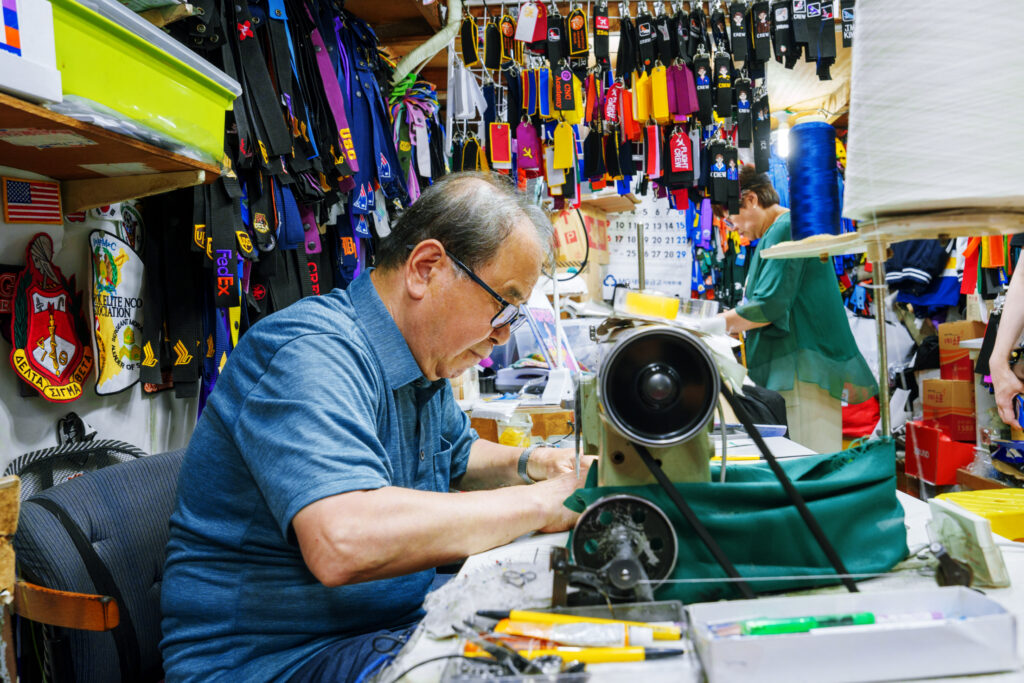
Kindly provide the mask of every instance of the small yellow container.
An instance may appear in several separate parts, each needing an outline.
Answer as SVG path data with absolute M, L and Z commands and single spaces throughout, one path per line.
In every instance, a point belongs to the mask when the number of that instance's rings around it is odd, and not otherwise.
M 73 0 L 51 0 L 57 67 L 61 73 L 63 94 L 83 97 L 106 106 L 129 118 L 190 146 L 208 156 L 211 161 L 223 157 L 224 113 L 231 108 L 239 89 L 237 83 L 190 53 L 173 39 L 154 28 L 155 34 L 142 27 L 153 43 L 115 21 Z M 130 10 L 109 8 L 114 13 Z M 181 54 L 181 60 L 169 52 Z M 97 7 L 106 7 L 101 0 Z M 161 49 L 160 42 L 169 49 Z
M 676 319 L 679 309 L 680 303 L 679 299 L 674 297 L 655 293 L 640 291 L 627 291 L 625 295 L 625 310 L 629 313 L 672 320 Z
M 937 497 L 954 503 L 990 521 L 993 533 L 1013 540 L 1024 541 L 1024 489 L 1012 489 L 1008 488 L 947 493 L 942 494 Z

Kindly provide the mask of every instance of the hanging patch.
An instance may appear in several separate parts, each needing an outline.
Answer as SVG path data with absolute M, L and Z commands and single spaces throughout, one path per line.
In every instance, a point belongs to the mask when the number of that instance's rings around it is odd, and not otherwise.
M 741 2 L 733 2 L 729 8 L 732 37 L 731 41 L 732 53 L 736 60 L 745 61 L 749 60 L 748 53 L 748 33 L 746 7 L 745 3 Z
M 120 233 L 125 241 L 137 252 L 141 252 L 143 248 L 144 229 L 144 225 L 142 217 L 136 206 L 126 202 L 122 204 L 122 212 L 120 228 Z
M 506 13 L 501 18 L 499 26 L 501 38 L 501 62 L 515 61 L 515 43 L 516 21 L 512 16 Z
M 593 14 L 594 46 L 594 54 L 597 61 L 598 65 L 606 67 L 610 64 L 609 39 L 609 23 L 607 3 L 603 0 L 599 0 Z
M 589 52 L 589 46 L 586 14 L 582 8 L 577 7 L 569 12 L 567 20 L 568 26 L 569 56 L 578 57 L 585 55 Z
M 14 296 L 11 332 L 13 349 L 10 355 L 11 364 L 16 373 L 47 400 L 53 402 L 67 402 L 79 398 L 83 392 L 82 383 L 93 367 L 92 347 L 86 342 L 88 331 L 81 318 L 82 293 L 74 290 L 74 279 L 67 281 L 53 262 L 53 242 L 47 233 L 37 233 L 26 248 L 26 267 L 19 275 Z
M 57 182 L 11 178 L 3 178 L 3 215 L 5 223 L 14 224 L 63 224 L 63 219 L 61 207 L 60 186 Z
M 460 30 L 460 39 L 463 62 L 466 67 L 478 66 L 480 62 L 478 50 L 478 38 L 477 27 L 473 17 L 467 15 L 462 22 Z
M 90 233 L 89 238 L 92 261 L 92 312 L 97 374 L 95 389 L 98 396 L 118 393 L 132 386 L 139 381 L 142 358 L 142 325 L 144 268 L 141 258 L 130 245 L 107 232 L 97 230 Z

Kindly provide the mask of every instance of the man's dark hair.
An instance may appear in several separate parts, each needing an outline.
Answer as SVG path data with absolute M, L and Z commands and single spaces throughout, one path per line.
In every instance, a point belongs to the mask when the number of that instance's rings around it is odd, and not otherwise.
M 768 208 L 779 203 L 780 198 L 769 177 L 766 173 L 757 173 L 752 165 L 747 164 L 741 167 L 739 174 L 740 192 L 751 191 L 756 195 L 760 208 Z
M 395 269 L 407 260 L 408 252 L 407 245 L 415 245 L 427 239 L 436 239 L 457 258 L 474 270 L 484 266 L 496 257 L 503 244 L 516 226 L 526 221 L 534 226 L 543 249 L 549 252 L 552 242 L 553 228 L 545 212 L 522 193 L 504 176 L 485 172 L 461 172 L 444 176 L 428 188 L 396 221 L 389 236 L 381 240 L 376 255 L 376 266 L 383 270 Z

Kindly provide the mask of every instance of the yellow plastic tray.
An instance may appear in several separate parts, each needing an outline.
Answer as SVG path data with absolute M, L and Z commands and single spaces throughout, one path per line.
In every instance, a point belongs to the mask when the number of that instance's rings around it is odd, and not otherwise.
M 223 156 L 224 113 L 232 108 L 235 93 L 117 23 L 72 0 L 52 0 L 57 67 L 61 71 L 63 94 L 81 96 L 107 106 L 123 115 L 201 151 L 214 160 Z
M 940 494 L 938 498 L 954 503 L 989 520 L 994 533 L 1013 540 L 1024 540 L 1024 489 L 993 489 L 989 490 L 967 491 Z

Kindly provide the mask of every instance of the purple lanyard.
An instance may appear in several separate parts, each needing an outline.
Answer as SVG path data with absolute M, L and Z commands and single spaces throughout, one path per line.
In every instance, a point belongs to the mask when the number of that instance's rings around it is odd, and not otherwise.
M 314 28 L 311 32 L 310 36 L 313 43 L 318 67 L 326 96 L 339 133 L 341 152 L 353 173 L 359 170 L 345 109 L 344 98 L 340 88 L 338 79 L 332 65 L 323 40 L 318 30 Z

